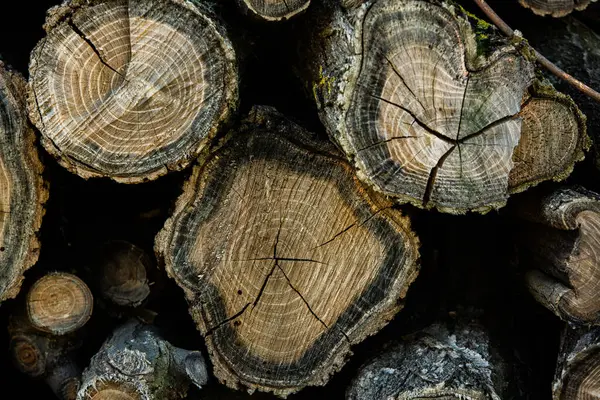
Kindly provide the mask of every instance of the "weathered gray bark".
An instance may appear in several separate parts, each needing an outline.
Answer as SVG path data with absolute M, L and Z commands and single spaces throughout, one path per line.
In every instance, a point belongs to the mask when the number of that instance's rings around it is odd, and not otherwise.
M 63 336 L 59 337 L 39 331 L 33 327 L 25 316 L 12 316 L 9 326 L 10 342 L 10 352 L 17 369 L 33 378 L 42 379 L 48 384 L 56 396 L 62 400 L 75 400 L 77 392 L 79 388 L 81 371 L 73 359 L 73 353 L 82 343 L 74 336 Z
M 567 324 L 562 334 L 561 345 L 553 386 L 553 400 L 586 400 L 597 399 L 600 394 L 600 345 L 600 327 L 587 328 L 583 327 L 575 328 Z
M 521 191 L 544 180 L 565 178 L 571 171 L 574 163 L 582 159 L 587 142 L 583 117 L 571 100 L 534 80 L 534 66 L 530 56 L 517 41 L 510 42 L 484 21 L 476 20 L 455 3 L 430 0 L 345 2 L 326 0 L 316 6 L 305 30 L 310 33 L 304 41 L 305 48 L 301 58 L 305 72 L 304 78 L 318 106 L 321 119 L 329 133 L 359 170 L 359 177 L 378 190 L 400 201 L 452 213 L 463 213 L 469 210 L 486 211 L 503 206 L 510 194 Z
M 401 343 L 376 358 L 363 367 L 347 391 L 347 400 L 364 400 L 381 399 L 400 400 L 433 398 L 442 399 L 495 400 L 508 398 L 508 385 L 505 363 L 495 355 L 486 332 L 478 324 L 459 325 L 452 328 L 437 324 L 403 339 Z
M 164 400 L 175 399 L 185 396 L 190 382 L 199 387 L 205 384 L 208 378 L 207 371 L 203 356 L 200 352 L 185 350 L 175 347 L 160 337 L 154 328 L 135 320 L 130 320 L 115 330 L 112 336 L 103 345 L 97 354 L 93 357 L 89 366 L 83 373 L 81 387 L 77 396 L 77 400 L 100 399 Z
M 515 214 L 526 220 L 517 225 L 515 233 L 520 245 L 520 263 L 530 271 L 527 276 L 527 286 L 538 301 L 564 320 L 586 324 L 600 324 L 600 299 L 598 295 L 600 284 L 600 195 L 578 187 L 561 189 L 550 193 L 532 193 L 524 197 L 515 210 Z

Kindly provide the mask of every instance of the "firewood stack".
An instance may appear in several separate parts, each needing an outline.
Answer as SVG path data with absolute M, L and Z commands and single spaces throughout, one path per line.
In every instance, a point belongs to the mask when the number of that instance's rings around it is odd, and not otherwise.
M 0 324 L 4 324 L 0 357 L 6 393 L 66 400 L 140 400 L 280 398 L 413 399 L 600 399 L 600 123 L 600 97 L 592 88 L 600 82 L 600 33 L 598 2 L 545 0 L 493 3 L 441 0 L 66 0 L 63 4 L 31 3 L 10 18 L 17 25 L 0 35 L 0 143 Z M 541 35 L 548 23 L 557 30 Z

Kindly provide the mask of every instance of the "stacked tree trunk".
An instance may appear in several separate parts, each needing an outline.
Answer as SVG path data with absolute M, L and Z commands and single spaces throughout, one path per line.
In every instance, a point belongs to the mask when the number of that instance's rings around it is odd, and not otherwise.
M 358 7 L 344 6 L 335 1 L 324 1 L 320 11 L 311 22 L 311 35 L 306 51 L 307 79 L 319 108 L 321 120 L 329 133 L 358 168 L 359 177 L 379 191 L 402 202 L 452 213 L 463 213 L 469 210 L 484 212 L 504 205 L 510 194 L 521 191 L 544 180 L 562 180 L 568 175 L 588 144 L 583 117 L 571 100 L 535 79 L 533 64 L 523 44 L 503 39 L 492 26 L 474 18 L 456 5 L 442 2 L 381 0 L 365 2 Z
M 47 189 L 41 176 L 43 167 L 40 161 L 35 143 L 35 135 L 26 118 L 24 92 L 25 94 L 25 82 L 20 75 L 8 70 L 0 61 L 0 301 L 15 297 L 18 293 L 22 282 L 22 274 L 37 261 L 39 253 L 39 242 L 37 236 L 44 210 L 43 205 L 47 198 Z
M 16 369 L 49 387 L 62 400 L 174 400 L 209 385 L 285 397 L 310 386 L 326 386 L 344 366 L 355 379 L 346 389 L 347 399 L 498 399 L 523 397 L 511 352 L 506 352 L 491 324 L 448 310 L 425 316 L 417 304 L 406 317 L 399 313 L 411 299 L 417 279 L 423 259 L 430 273 L 436 270 L 439 235 L 422 233 L 427 223 L 441 217 L 465 243 L 454 251 L 470 255 L 468 236 L 488 232 L 464 232 L 459 218 L 472 218 L 483 226 L 492 217 L 514 228 L 518 260 L 533 298 L 567 323 L 563 332 L 552 389 L 555 400 L 592 399 L 600 393 L 600 195 L 581 187 L 557 187 L 550 182 L 566 180 L 589 147 L 588 126 L 596 140 L 595 117 L 590 125 L 572 98 L 558 91 L 539 69 L 528 41 L 519 36 L 504 38 L 496 28 L 448 0 L 231 0 L 226 3 L 207 0 L 69 0 L 48 10 L 43 36 L 30 55 L 29 83 L 0 63 L 0 302 L 18 296 L 25 271 L 36 263 L 40 249 L 40 226 L 47 195 L 33 125 L 48 156 L 49 180 L 59 180 L 55 212 L 43 240 L 58 245 L 31 272 L 17 301 L 8 302 L 10 353 Z M 292 117 L 255 101 L 244 82 L 254 78 L 238 64 L 242 48 L 261 45 L 255 36 L 240 34 L 236 24 L 247 24 L 248 30 L 285 33 L 300 57 L 285 62 L 316 108 L 313 121 L 302 120 L 303 110 L 289 110 Z M 103 196 L 158 193 L 164 198 L 152 229 L 135 236 L 111 226 L 80 249 L 65 213 L 74 186 L 104 188 Z M 585 50 L 579 62 L 591 80 L 596 78 L 599 36 L 575 22 L 568 22 L 569 39 Z M 521 1 L 537 13 L 561 16 L 588 3 Z M 348 360 L 357 347 L 371 359 L 357 372 Z M 365 340 L 387 328 L 394 345 L 381 351 L 380 340 Z M 111 213 L 85 204 L 87 215 Z M 506 212 L 480 215 L 503 207 L 512 201 Z M 240 106 L 240 92 L 249 97 Z M 478 214 L 469 217 L 438 214 Z

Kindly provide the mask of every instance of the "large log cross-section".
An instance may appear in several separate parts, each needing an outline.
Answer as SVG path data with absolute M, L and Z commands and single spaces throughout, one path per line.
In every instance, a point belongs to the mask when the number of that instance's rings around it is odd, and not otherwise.
M 311 23 L 314 33 L 306 46 L 304 59 L 308 80 L 327 130 L 357 167 L 361 178 L 377 190 L 404 202 L 452 213 L 462 213 L 469 210 L 485 211 L 503 206 L 510 194 L 547 179 L 562 179 L 568 175 L 575 161 L 582 159 L 587 142 L 583 117 L 570 99 L 535 81 L 533 63 L 517 40 L 512 43 L 484 21 L 476 20 L 453 3 L 422 0 L 377 0 L 346 8 L 333 1 L 325 1 Z
M 363 187 L 355 177 L 351 168 L 329 143 L 312 139 L 306 132 L 268 108 L 257 108 L 238 130 L 232 133 L 227 143 L 196 168 L 177 204 L 175 212 L 157 238 L 155 246 L 169 273 L 185 291 L 192 315 L 206 338 L 217 377 L 229 386 L 269 391 L 284 396 L 309 385 L 324 384 L 344 362 L 351 345 L 378 331 L 400 309 L 408 287 L 417 275 L 418 241 L 411 229 L 409 221 L 384 198 Z
M 185 168 L 216 134 L 237 106 L 238 81 L 236 55 L 223 28 L 201 4 L 195 5 L 185 0 L 87 0 L 68 2 L 49 11 L 45 27 L 47 34 L 33 50 L 29 67 L 30 77 L 29 116 L 42 134 L 42 144 L 63 166 L 83 177 L 109 177 L 120 182 L 131 183 L 154 179 L 170 171 Z

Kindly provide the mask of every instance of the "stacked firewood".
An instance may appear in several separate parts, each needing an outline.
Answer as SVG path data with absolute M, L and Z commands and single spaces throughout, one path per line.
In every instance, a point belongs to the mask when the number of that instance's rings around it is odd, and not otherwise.
M 600 85 L 600 34 L 572 16 L 555 21 L 555 35 L 513 31 L 481 0 L 482 16 L 473 15 L 475 5 L 439 0 L 70 0 L 47 10 L 43 35 L 28 56 L 28 79 L 0 61 L 0 299 L 7 326 L 6 365 L 48 388 L 61 400 L 174 399 L 187 396 L 220 399 L 225 388 L 282 397 L 333 395 L 350 399 L 477 399 L 552 398 L 563 400 L 600 398 L 600 200 L 598 179 L 600 96 L 578 80 Z M 561 339 L 546 350 L 553 367 L 540 370 L 530 335 L 507 327 L 529 318 L 547 321 L 549 342 L 562 330 Z M 587 7 L 590 2 L 521 1 L 537 14 L 559 17 Z M 504 5 L 528 21 L 541 20 L 517 5 Z M 569 76 L 541 56 L 540 50 L 577 77 Z

